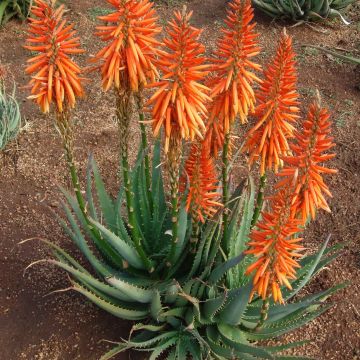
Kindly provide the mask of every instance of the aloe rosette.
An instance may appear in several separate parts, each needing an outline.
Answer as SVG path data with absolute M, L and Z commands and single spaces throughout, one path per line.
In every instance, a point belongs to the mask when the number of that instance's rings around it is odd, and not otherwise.
M 3 25 L 8 22 L 11 18 L 16 17 L 21 18 L 19 19 L 24 20 L 29 16 L 31 5 L 32 7 L 33 0 L 3 0 L 0 5 L 0 25 Z
M 303 20 L 308 21 L 316 21 L 327 18 L 340 17 L 346 24 L 347 22 L 343 17 L 340 11 L 356 1 L 357 0 L 285 0 L 281 1 L 275 0 L 253 0 L 254 6 L 271 17 L 276 18 L 286 18 L 295 21 L 299 21 Z
M 18 134 L 20 130 L 21 122 L 21 115 L 19 105 L 16 99 L 15 94 L 15 87 L 12 94 L 8 94 L 3 83 L 0 78 L 0 151 L 3 151 L 8 144 L 10 142 L 15 139 Z
M 85 218 L 75 197 L 63 189 L 66 200 L 63 206 L 67 221 L 60 219 L 63 228 L 84 255 L 94 271 L 90 272 L 64 250 L 48 241 L 54 259 L 45 260 L 65 270 L 71 275 L 72 289 L 82 294 L 95 304 L 118 318 L 135 321 L 130 338 L 122 342 L 101 358 L 105 360 L 127 349 L 147 350 L 151 352 L 150 359 L 156 359 L 165 352 L 168 359 L 184 359 L 190 355 L 195 359 L 231 359 L 288 359 L 278 353 L 298 344 L 294 343 L 278 347 L 260 346 L 258 341 L 274 338 L 304 325 L 331 307 L 323 301 L 345 285 L 339 285 L 316 294 L 299 296 L 300 290 L 324 267 L 339 255 L 342 245 L 327 246 L 328 241 L 314 254 L 306 256 L 300 260 L 301 268 L 296 272 L 297 279 L 292 282 L 292 290 L 285 288 L 283 294 L 286 305 L 277 304 L 271 299 L 266 319 L 262 319 L 262 299 L 256 296 L 250 301 L 252 286 L 251 278 L 245 275 L 245 270 L 253 260 L 253 256 L 243 254 L 249 235 L 254 208 L 255 187 L 251 179 L 241 184 L 232 195 L 231 204 L 232 211 L 229 221 L 227 258 L 222 257 L 220 246 L 222 235 L 220 212 L 214 218 L 199 224 L 198 243 L 195 255 L 189 251 L 192 237 L 191 220 L 186 211 L 186 202 L 182 202 L 179 211 L 179 239 L 176 249 L 176 261 L 169 274 L 164 263 L 171 246 L 171 209 L 166 203 L 163 182 L 159 168 L 160 160 L 160 143 L 155 146 L 152 170 L 152 194 L 154 202 L 153 212 L 149 211 L 144 168 L 142 161 L 143 149 L 140 153 L 132 175 L 133 181 L 132 189 L 137 195 L 134 209 L 142 239 L 142 245 L 153 262 L 155 270 L 150 274 L 134 248 L 127 219 L 121 215 L 124 188 L 120 187 L 117 198 L 113 199 L 105 189 L 104 184 L 94 160 L 90 160 L 87 175 L 86 197 L 89 223 Z

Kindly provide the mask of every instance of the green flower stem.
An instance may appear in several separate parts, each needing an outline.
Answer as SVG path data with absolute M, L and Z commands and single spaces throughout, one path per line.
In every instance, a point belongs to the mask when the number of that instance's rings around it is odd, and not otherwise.
M 269 299 L 269 297 L 267 297 L 263 302 L 262 307 L 260 313 L 260 317 L 259 321 L 254 329 L 254 333 L 255 332 L 261 328 L 265 322 L 268 316 L 268 312 L 270 304 Z
M 267 179 L 266 173 L 260 177 L 260 184 L 256 202 L 256 206 L 254 212 L 251 224 L 251 227 L 255 226 L 259 218 L 262 208 L 264 200 L 264 195 Z
M 66 159 L 66 162 L 68 166 L 70 171 L 71 179 L 72 183 L 79 206 L 86 219 L 85 212 L 85 202 L 83 197 L 81 191 L 80 183 L 74 159 L 73 150 L 73 132 L 71 120 L 70 113 L 65 106 L 64 112 L 56 112 L 56 128 L 60 135 L 62 141 Z
M 154 208 L 153 199 L 151 191 L 151 184 L 150 165 L 150 161 L 149 154 L 147 150 L 148 146 L 148 142 L 146 132 L 146 128 L 144 124 L 145 116 L 143 111 L 142 96 L 140 92 L 136 97 L 137 108 L 138 110 L 140 123 L 141 141 L 142 146 L 145 152 L 144 158 L 145 176 L 145 180 L 148 200 L 149 202 L 150 213 L 152 214 Z
M 176 249 L 176 245 L 178 241 L 178 209 L 179 205 L 178 200 L 178 186 L 173 186 L 171 190 L 171 201 L 172 209 L 171 213 L 172 217 L 172 236 L 173 240 L 170 253 L 168 266 L 169 266 L 173 265 Z
M 174 265 L 176 254 L 176 249 L 178 241 L 178 237 L 179 205 L 179 182 L 180 162 L 181 158 L 182 148 L 181 138 L 177 136 L 173 136 L 170 140 L 170 143 L 168 157 L 168 164 L 170 184 L 171 202 L 172 211 L 171 209 L 172 235 L 172 242 L 171 246 L 170 251 L 167 258 L 166 265 L 169 269 Z
M 85 215 L 86 209 L 85 202 L 81 192 L 80 183 L 73 157 L 72 150 L 70 149 L 66 146 L 64 146 L 64 147 L 66 158 L 67 163 L 70 171 L 72 184 L 74 189 L 77 200 L 80 208 L 83 214 Z M 87 221 L 88 221 L 87 217 L 85 216 L 86 220 Z
M 222 220 L 223 226 L 223 230 L 222 247 L 225 252 L 227 248 L 227 244 L 229 215 L 227 207 L 229 200 L 229 156 L 230 136 L 229 132 L 225 137 L 223 148 L 222 157 L 223 162 L 222 167 L 222 176 L 223 202 L 224 208 Z

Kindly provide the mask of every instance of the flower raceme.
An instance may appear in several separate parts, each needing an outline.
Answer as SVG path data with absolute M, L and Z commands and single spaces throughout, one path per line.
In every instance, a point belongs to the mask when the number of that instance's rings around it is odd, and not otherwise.
M 110 43 L 97 53 L 93 61 L 102 63 L 101 68 L 103 87 L 105 91 L 109 90 L 113 84 L 117 88 L 130 86 L 131 90 L 137 92 L 141 84 L 145 85 L 150 78 L 153 83 L 158 75 L 154 62 L 156 54 L 156 47 L 160 44 L 155 38 L 162 28 L 156 25 L 157 16 L 153 7 L 153 3 L 148 0 L 107 0 L 107 2 L 117 9 L 108 15 L 98 17 L 107 24 L 106 25 L 97 27 L 98 32 L 95 34 L 105 41 Z
M 245 253 L 254 255 L 258 259 L 246 269 L 246 274 L 248 275 L 255 271 L 253 293 L 256 292 L 265 300 L 271 292 L 275 302 L 284 302 L 280 288 L 280 286 L 284 285 L 291 289 L 291 285 L 288 279 L 296 279 L 296 269 L 300 267 L 297 260 L 303 255 L 299 252 L 304 249 L 299 243 L 302 239 L 293 236 L 302 230 L 302 222 L 291 216 L 292 188 L 290 187 L 278 192 L 271 200 L 271 211 L 262 213 L 262 217 L 250 234 L 249 249 Z
M 214 53 L 212 70 L 216 74 L 210 82 L 211 92 L 211 96 L 213 100 L 209 121 L 210 125 L 210 131 L 214 131 L 214 141 L 223 132 L 227 134 L 235 120 L 236 116 L 239 116 L 241 123 L 245 123 L 249 112 L 253 112 L 255 101 L 255 95 L 252 85 L 256 82 L 260 83 L 261 81 L 252 71 L 261 69 L 260 65 L 252 61 L 253 57 L 259 54 L 260 50 L 257 41 L 258 34 L 254 30 L 256 23 L 252 22 L 254 15 L 250 0 L 235 0 L 229 3 L 225 22 L 228 27 L 221 30 L 223 35 L 218 42 L 217 49 Z
M 157 136 L 161 128 L 165 127 L 165 152 L 168 152 L 171 137 L 194 140 L 195 136 L 202 138 L 205 129 L 204 118 L 207 112 L 205 104 L 211 99 L 207 94 L 209 89 L 201 83 L 207 74 L 208 65 L 205 64 L 204 47 L 198 40 L 201 30 L 190 26 L 191 11 L 187 14 L 185 10 L 181 13 L 176 11 L 175 16 L 169 23 L 167 31 L 168 36 L 163 41 L 165 45 L 165 50 L 158 50 L 158 59 L 156 63 L 163 75 L 160 81 L 148 85 L 149 88 L 157 89 L 149 100 L 147 104 L 152 106 L 152 124 L 154 136 Z
M 333 139 L 330 135 L 331 128 L 329 112 L 321 107 L 319 95 L 317 100 L 311 105 L 306 119 L 303 123 L 303 131 L 295 131 L 295 142 L 291 144 L 292 156 L 283 156 L 285 167 L 277 174 L 279 179 L 274 188 L 278 190 L 270 199 L 270 212 L 262 212 L 262 219 L 257 223 L 256 228 L 252 230 L 250 237 L 249 248 L 245 253 L 254 255 L 258 258 L 245 272 L 249 274 L 255 271 L 253 292 L 257 292 L 264 300 L 269 294 L 268 288 L 270 284 L 274 301 L 283 302 L 280 286 L 285 285 L 291 289 L 290 279 L 296 279 L 296 270 L 299 266 L 297 259 L 302 256 L 299 252 L 304 249 L 299 243 L 302 239 L 295 236 L 301 231 L 310 215 L 314 220 L 316 213 L 316 209 L 320 208 L 330 211 L 323 193 L 332 196 L 321 175 L 323 173 L 336 173 L 337 171 L 318 164 L 332 159 L 336 154 L 326 153 L 334 146 Z
M 292 39 L 284 32 L 280 40 L 276 55 L 274 59 L 271 63 L 264 71 L 264 80 L 259 90 L 256 95 L 258 102 L 255 112 L 255 116 L 258 120 L 254 127 L 247 133 L 247 140 L 242 150 L 249 151 L 249 163 L 251 164 L 260 157 L 260 168 L 261 176 L 265 174 L 266 169 L 273 169 L 277 172 L 282 163 L 281 157 L 289 152 L 290 148 L 288 142 L 288 138 L 293 137 L 294 127 L 291 123 L 294 123 L 298 117 L 299 108 L 298 95 L 296 88 L 297 77 L 296 72 L 295 54 L 292 47 Z
M 310 216 L 315 219 L 316 209 L 322 208 L 330 213 L 330 210 L 324 195 L 331 196 L 330 190 L 323 180 L 322 174 L 333 174 L 338 171 L 319 165 L 333 158 L 337 155 L 336 154 L 327 152 L 334 146 L 333 139 L 330 135 L 331 128 L 330 117 L 327 109 L 321 107 L 320 98 L 311 105 L 306 119 L 303 124 L 303 130 L 295 132 L 295 141 L 291 146 L 293 155 L 283 157 L 285 167 L 279 172 L 278 176 L 283 179 L 277 183 L 276 188 L 287 186 L 296 178 L 296 187 L 295 191 L 296 195 L 293 202 L 292 211 L 294 216 L 300 216 L 304 224 Z
M 180 193 L 184 193 L 188 182 L 189 186 L 186 202 L 186 210 L 192 212 L 196 221 L 205 222 L 205 216 L 212 216 L 222 204 L 217 201 L 221 195 L 218 191 L 218 181 L 214 161 L 210 154 L 210 152 L 206 142 L 192 144 L 188 158 L 185 164 L 185 173 L 181 179 Z
M 58 112 L 62 112 L 65 106 L 74 107 L 76 100 L 76 96 L 84 96 L 84 91 L 81 82 L 82 78 L 79 77 L 82 71 L 80 67 L 70 58 L 71 55 L 85 52 L 80 47 L 79 37 L 74 37 L 76 33 L 73 29 L 74 25 L 66 25 L 66 20 L 63 20 L 64 6 L 62 5 L 55 9 L 55 1 L 50 2 L 43 0 L 35 0 L 34 6 L 30 9 L 33 16 L 29 18 L 30 24 L 28 32 L 29 36 L 27 40 L 28 45 L 24 46 L 28 50 L 41 53 L 26 61 L 31 64 L 25 69 L 28 74 L 32 74 L 32 78 L 29 84 L 32 88 L 30 98 L 35 100 L 43 112 L 49 112 L 50 105 L 54 99 Z

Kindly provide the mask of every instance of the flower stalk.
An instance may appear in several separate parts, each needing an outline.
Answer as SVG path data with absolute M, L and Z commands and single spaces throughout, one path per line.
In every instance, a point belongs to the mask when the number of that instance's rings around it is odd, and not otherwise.
M 230 141 L 231 141 L 229 132 L 225 136 L 222 155 L 222 200 L 224 208 L 222 219 L 223 233 L 223 239 L 222 243 L 223 249 L 226 249 L 229 241 L 228 236 L 229 211 L 228 207 L 229 199 L 229 159 Z
M 176 252 L 176 248 L 178 241 L 178 224 L 179 220 L 178 216 L 179 206 L 179 181 L 180 161 L 182 153 L 182 141 L 180 136 L 172 136 L 170 140 L 168 156 L 168 167 L 170 186 L 171 208 L 172 237 L 172 242 L 170 251 L 167 260 L 166 264 L 169 268 L 174 264 L 174 260 Z
M 139 121 L 141 136 L 141 140 L 142 148 L 144 152 L 143 157 L 144 155 L 144 166 L 147 196 L 147 197 L 151 214 L 153 211 L 153 198 L 151 193 L 152 189 L 151 185 L 150 162 L 149 151 L 148 146 L 148 142 L 145 124 L 144 125 L 145 120 L 145 116 L 143 108 L 144 107 L 143 98 L 142 88 L 136 93 L 134 93 L 134 96 L 139 117 Z
M 252 228 L 257 222 L 261 213 L 264 201 L 264 196 L 267 180 L 267 176 L 265 172 L 260 178 L 260 181 L 259 188 L 256 200 L 256 203 L 252 220 L 251 224 Z
M 70 171 L 72 184 L 75 192 L 76 197 L 78 201 L 81 211 L 85 214 L 85 202 L 81 192 L 80 182 L 78 176 L 75 162 L 74 158 L 73 139 L 73 132 L 71 118 L 69 109 L 65 105 L 64 111 L 60 112 L 56 112 L 56 121 L 55 126 L 59 133 L 62 140 L 63 148 L 65 153 L 66 161 Z

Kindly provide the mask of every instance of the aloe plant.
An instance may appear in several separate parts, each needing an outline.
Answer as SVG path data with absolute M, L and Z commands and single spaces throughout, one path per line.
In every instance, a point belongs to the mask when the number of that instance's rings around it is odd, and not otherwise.
M 0 152 L 4 150 L 8 143 L 15 139 L 19 132 L 21 123 L 21 116 L 19 106 L 15 96 L 15 86 L 12 94 L 7 94 L 3 81 L 0 78 Z
M 32 97 L 46 113 L 56 93 L 56 123 L 62 138 L 75 196 L 64 189 L 63 218 L 59 217 L 59 222 L 90 265 L 85 267 L 65 250 L 47 240 L 42 240 L 51 248 L 52 257 L 32 264 L 48 262 L 64 270 L 71 276 L 71 289 L 80 293 L 101 308 L 118 318 L 136 321 L 128 338 L 120 342 L 101 359 L 105 360 L 128 349 L 150 351 L 149 358 L 187 359 L 287 359 L 281 352 L 300 344 L 296 343 L 280 346 L 263 346 L 260 341 L 280 336 L 307 323 L 331 307 L 325 301 L 331 294 L 346 285 L 341 284 L 316 294 L 302 296 L 300 290 L 340 253 L 341 245 L 328 247 L 328 239 L 315 254 L 303 257 L 301 239 L 297 235 L 320 208 L 330 210 L 323 193 L 330 194 L 321 173 L 334 174 L 336 170 L 318 165 L 336 156 L 328 152 L 334 145 L 329 133 L 331 124 L 327 110 L 321 107 L 320 96 L 310 107 L 302 132 L 294 133 L 295 127 L 288 122 L 298 118 L 295 65 L 291 39 L 284 30 L 276 55 L 263 75 L 264 83 L 252 71 L 261 67 L 251 60 L 259 51 L 251 23 L 253 16 L 250 0 L 234 0 L 229 7 L 227 25 L 219 42 L 213 69 L 217 72 L 212 91 L 203 84 L 208 76 L 204 47 L 198 40 L 201 31 L 190 24 L 191 12 L 175 12 L 164 42 L 168 48 L 155 52 L 158 41 L 153 37 L 158 31 L 155 13 L 149 0 L 108 1 L 116 7 L 116 12 L 101 19 L 117 23 L 116 32 L 111 24 L 101 28 L 100 36 L 110 43 L 97 54 L 101 61 L 104 91 L 115 87 L 117 121 L 119 133 L 122 183 L 115 199 L 108 193 L 95 161 L 90 157 L 86 178 L 86 191 L 82 191 L 73 155 L 73 138 L 70 108 L 75 104 L 75 95 L 81 95 L 80 78 L 75 77 L 74 69 L 81 70 L 56 48 L 55 70 L 52 48 L 59 34 L 64 25 L 60 20 L 64 7 L 55 10 L 53 3 L 36 0 L 40 8 L 35 11 L 40 24 L 52 24 L 53 37 L 46 36 L 46 25 L 33 40 L 44 45 L 26 48 L 45 52 L 30 60 L 36 62 L 28 71 L 48 66 L 49 73 L 47 77 L 34 76 Z M 258 120 L 249 134 L 251 159 L 261 158 L 260 186 L 257 190 L 250 175 L 233 189 L 230 175 L 235 159 L 231 135 L 237 116 L 244 122 L 253 110 Z M 151 152 L 144 126 L 145 72 L 154 81 L 157 77 L 153 62 L 161 69 L 161 81 L 148 84 L 155 92 L 147 103 L 152 109 L 153 134 L 157 140 Z M 129 134 L 133 99 L 136 103 L 142 136 L 135 166 L 129 164 Z M 284 177 L 269 202 L 270 212 L 262 211 L 266 181 L 266 171 L 285 165 L 279 174 Z M 222 147 L 222 185 L 216 172 L 216 156 Z M 73 47 L 77 40 L 69 40 L 64 49 L 73 55 L 82 51 Z M 181 171 L 182 154 L 188 152 L 187 141 L 191 140 L 190 153 Z M 253 79 L 262 83 L 262 92 L 255 95 Z M 213 107 L 210 118 L 205 117 L 207 106 Z M 285 137 L 296 139 L 290 148 Z M 37 22 L 30 32 L 39 33 Z M 165 165 L 160 161 L 162 144 Z M 262 101 L 255 108 L 256 96 Z M 157 138 L 162 131 L 164 142 Z M 223 188 L 222 204 L 218 201 Z M 291 150 L 295 156 L 285 156 Z M 163 172 L 168 184 L 164 186 Z
M 72 289 L 82 294 L 99 307 L 119 318 L 135 321 L 129 339 L 120 343 L 100 359 L 104 360 L 128 349 L 147 350 L 151 352 L 150 359 L 156 359 L 163 353 L 170 359 L 184 360 L 188 355 L 195 359 L 258 359 L 287 359 L 278 354 L 301 343 L 294 343 L 277 347 L 258 345 L 259 341 L 274 338 L 302 326 L 332 306 L 323 302 L 333 293 L 345 285 L 339 285 L 316 294 L 299 296 L 300 290 L 339 254 L 342 245 L 328 246 L 327 240 L 317 253 L 304 257 L 291 290 L 283 290 L 286 305 L 275 304 L 271 299 L 266 319 L 262 317 L 263 301 L 257 297 L 249 302 L 252 285 L 251 277 L 244 276 L 244 270 L 252 260 L 252 256 L 242 254 L 247 242 L 254 210 L 254 185 L 251 178 L 241 184 L 232 195 L 228 234 L 231 239 L 227 259 L 222 256 L 219 245 L 222 237 L 221 223 L 215 218 L 203 224 L 199 233 L 197 254 L 191 255 L 188 250 L 191 238 L 190 222 L 183 203 L 180 208 L 179 231 L 175 265 L 169 273 L 164 265 L 171 238 L 169 232 L 171 228 L 170 209 L 165 200 L 163 182 L 160 171 L 160 144 L 156 143 L 154 151 L 151 194 L 154 206 L 152 213 L 149 208 L 143 159 L 144 149 L 140 152 L 132 175 L 133 185 L 132 189 L 137 195 L 134 209 L 142 236 L 142 243 L 154 265 L 154 272 L 148 272 L 132 244 L 131 233 L 122 211 L 124 188 L 120 187 L 117 198 L 113 199 L 105 189 L 104 183 L 94 160 L 90 159 L 87 174 L 86 199 L 88 206 L 88 222 L 81 210 L 75 197 L 63 189 L 66 201 L 63 205 L 67 220 L 59 219 L 65 231 L 78 247 L 93 268 L 94 274 L 87 270 L 67 252 L 54 244 L 46 241 L 55 259 L 44 260 L 65 270 L 71 275 Z
M 308 21 L 315 21 L 328 18 L 339 17 L 346 23 L 347 23 L 340 12 L 340 10 L 344 9 L 349 5 L 355 2 L 355 0 L 286 0 L 282 1 L 274 0 L 253 0 L 253 3 L 257 8 L 273 18 L 282 18 L 289 19 L 293 21 L 299 21 L 303 20 Z
M 0 5 L 0 25 L 4 25 L 7 22 L 13 17 L 17 17 L 23 20 L 27 18 L 29 15 L 30 9 L 32 5 L 33 0 L 3 0 Z

